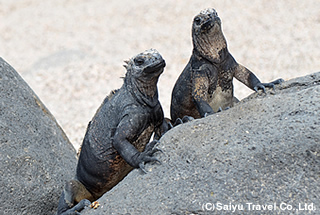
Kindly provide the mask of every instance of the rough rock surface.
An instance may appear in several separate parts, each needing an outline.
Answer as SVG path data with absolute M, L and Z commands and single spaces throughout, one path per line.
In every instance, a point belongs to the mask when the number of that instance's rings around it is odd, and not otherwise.
M 235 214 L 307 214 L 319 214 L 320 210 L 320 99 L 320 72 L 311 75 L 288 81 L 276 87 L 275 91 L 268 89 L 267 94 L 255 93 L 245 99 L 236 106 L 226 111 L 176 127 L 162 137 L 159 147 L 165 152 L 157 154 L 163 165 L 152 164 L 147 166 L 149 173 L 144 175 L 138 170 L 132 171 L 124 180 L 98 200 L 100 207 L 96 209 L 87 209 L 82 213 L 87 215 L 100 214 L 149 214 L 152 210 L 152 214 L 231 214 L 232 210 L 230 204 L 241 207 L 235 210 Z M 227 205 L 224 211 L 211 206 Z M 254 210 L 250 203 L 260 206 L 260 210 Z M 262 205 L 272 205 L 267 209 L 263 210 Z
M 0 214 L 52 214 L 55 212 L 62 189 L 66 180 L 72 178 L 75 171 L 76 159 L 76 152 L 54 118 L 39 99 L 14 69 L 2 59 L 0 58 L 0 140 L 1 147 L 0 154 Z

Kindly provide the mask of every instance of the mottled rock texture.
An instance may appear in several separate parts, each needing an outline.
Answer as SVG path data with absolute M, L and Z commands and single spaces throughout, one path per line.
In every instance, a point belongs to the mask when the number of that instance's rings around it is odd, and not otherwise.
M 0 57 L 0 142 L 1 146 L 0 155 L 0 214 L 53 214 L 57 206 L 59 197 L 65 181 L 73 177 L 77 160 L 75 150 L 62 130 L 48 110 L 26 83 L 12 67 Z
M 89 215 L 100 214 L 174 214 L 230 214 L 231 210 L 210 211 L 219 203 L 224 204 L 243 205 L 243 211 L 237 210 L 235 214 L 303 214 L 309 212 L 317 215 L 320 211 L 320 106 L 320 72 L 307 76 L 287 81 L 276 87 L 275 91 L 269 89 L 265 95 L 261 92 L 253 94 L 231 109 L 185 124 L 177 126 L 162 137 L 159 147 L 164 151 L 157 154 L 163 165 L 154 164 L 146 165 L 150 173 L 144 174 L 138 169 L 131 172 L 124 180 L 98 200 L 101 206 L 97 209 L 86 209 L 83 214 Z M 249 211 L 248 203 L 259 205 L 277 205 L 273 210 Z M 315 211 L 296 211 L 300 206 L 304 209 L 305 204 L 309 205 L 313 204 Z M 280 203 L 283 207 L 291 204 L 292 210 L 281 210 Z

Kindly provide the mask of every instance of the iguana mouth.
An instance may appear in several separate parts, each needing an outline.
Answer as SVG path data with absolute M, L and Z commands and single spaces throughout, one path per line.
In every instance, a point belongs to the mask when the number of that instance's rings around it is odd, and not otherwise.
M 207 31 L 211 29 L 216 23 L 218 24 L 222 23 L 221 22 L 220 18 L 216 16 L 216 17 L 211 18 L 205 21 L 201 26 L 201 30 L 203 31 Z
M 163 69 L 166 65 L 165 60 L 161 59 L 163 60 L 160 60 L 160 62 L 147 66 L 144 70 L 146 73 L 151 73 L 159 71 L 161 70 L 162 72 L 163 70 L 160 69 Z

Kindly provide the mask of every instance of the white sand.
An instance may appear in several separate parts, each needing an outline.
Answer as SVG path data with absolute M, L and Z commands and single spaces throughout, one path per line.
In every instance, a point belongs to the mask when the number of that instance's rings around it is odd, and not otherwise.
M 191 54 L 192 47 L 191 38 L 191 23 L 195 15 L 201 10 L 208 7 L 214 7 L 222 20 L 224 32 L 227 39 L 230 51 L 237 61 L 250 69 L 265 83 L 280 77 L 288 79 L 320 71 L 320 5 L 318 0 L 250 0 L 236 1 L 230 0 L 218 1 L 164 0 L 158 1 L 136 0 L 94 0 L 90 1 L 74 0 L 45 1 L 41 0 L 0 0 L 0 56 L 10 63 L 23 77 L 33 89 L 57 119 L 76 148 L 80 145 L 88 123 L 104 98 L 112 89 L 119 88 L 122 84 L 120 77 L 124 75 L 123 61 L 149 48 L 156 48 L 166 60 L 167 66 L 159 82 L 160 100 L 165 111 L 165 115 L 169 116 L 171 91 L 176 79 L 186 64 Z M 246 96 L 252 91 L 236 82 L 235 94 L 239 99 Z

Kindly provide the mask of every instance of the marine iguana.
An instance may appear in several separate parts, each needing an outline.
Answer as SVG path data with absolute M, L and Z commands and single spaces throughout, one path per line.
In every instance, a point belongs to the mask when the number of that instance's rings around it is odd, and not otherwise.
M 103 102 L 95 114 L 92 120 L 89 124 L 84 138 L 77 166 L 75 179 L 67 182 L 61 195 L 58 207 L 58 215 L 67 215 L 76 214 L 86 206 L 90 205 L 90 202 L 96 200 L 113 187 L 126 176 L 129 172 L 135 168 L 139 168 L 145 172 L 144 164 L 148 162 L 157 161 L 159 160 L 152 155 L 156 152 L 160 150 L 155 147 L 160 136 L 168 130 L 168 125 L 164 118 L 163 111 L 158 99 L 157 82 L 165 67 L 165 62 L 161 55 L 154 49 L 150 49 L 130 59 L 125 66 L 127 70 L 124 80 L 123 86 L 118 90 L 111 93 Z M 155 140 L 148 143 L 153 133 L 155 134 Z
M 215 9 L 204 9 L 193 20 L 192 28 L 193 50 L 191 58 L 176 82 L 173 90 L 170 111 L 172 123 L 179 119 L 188 116 L 195 118 L 200 118 L 226 108 L 232 107 L 234 103 L 238 101 L 233 94 L 233 86 L 232 81 L 234 77 L 251 89 L 257 91 L 261 88 L 265 93 L 265 87 L 274 87 L 274 84 L 282 83 L 283 79 L 279 79 L 270 83 L 261 83 L 257 77 L 249 70 L 245 67 L 237 63 L 227 49 L 227 43 L 221 28 L 221 21 Z

